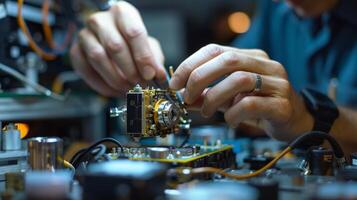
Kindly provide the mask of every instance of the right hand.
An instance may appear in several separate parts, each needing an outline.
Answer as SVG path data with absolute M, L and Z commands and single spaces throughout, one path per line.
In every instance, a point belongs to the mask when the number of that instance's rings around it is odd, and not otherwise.
M 147 31 L 138 10 L 130 4 L 124 1 L 121 1 L 111 7 L 108 11 L 95 13 L 88 18 L 87 26 L 79 32 L 78 40 L 73 45 L 70 52 L 72 65 L 77 72 L 85 81 L 88 85 L 101 94 L 107 96 L 115 96 L 122 95 L 135 84 L 139 83 L 143 84 L 147 81 L 151 80 L 155 78 L 161 80 L 165 80 L 165 73 L 163 64 L 164 58 L 161 48 L 157 40 L 148 36 Z

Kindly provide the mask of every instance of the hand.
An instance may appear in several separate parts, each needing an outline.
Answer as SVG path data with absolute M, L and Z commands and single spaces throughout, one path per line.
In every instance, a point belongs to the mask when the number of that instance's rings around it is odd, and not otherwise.
M 311 130 L 313 121 L 311 116 L 306 109 L 302 99 L 293 89 L 288 80 L 287 74 L 283 66 L 279 63 L 270 59 L 265 52 L 258 50 L 246 50 L 222 46 L 212 44 L 202 48 L 184 61 L 177 69 L 170 82 L 170 87 L 176 90 L 184 88 L 184 99 L 187 104 L 201 106 L 201 114 L 206 117 L 213 115 L 218 110 L 223 111 L 227 123 L 232 127 L 236 127 L 242 122 L 248 120 L 260 120 L 266 133 L 275 138 L 285 140 L 290 140 L 299 134 L 306 131 Z M 256 86 L 256 78 L 259 74 L 262 79 L 262 86 L 259 92 L 252 92 Z M 224 78 L 211 88 L 207 88 L 212 82 Z
M 131 5 L 131 4 L 121 1 L 111 7 L 109 11 L 95 13 L 89 17 L 86 28 L 82 29 L 79 34 L 78 41 L 71 47 L 71 61 L 74 68 L 89 85 L 98 92 L 106 96 L 117 96 L 126 92 L 129 88 L 138 83 L 141 83 L 156 78 L 162 81 L 165 77 L 165 71 L 162 63 L 164 59 L 162 51 L 158 42 L 154 39 L 148 36 L 147 31 L 138 11 Z

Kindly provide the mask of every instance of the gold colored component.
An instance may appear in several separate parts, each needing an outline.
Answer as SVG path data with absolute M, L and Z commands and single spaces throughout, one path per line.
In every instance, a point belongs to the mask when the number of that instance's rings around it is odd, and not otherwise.
M 135 138 L 160 136 L 164 138 L 167 134 L 178 133 L 181 125 L 188 124 L 191 120 L 186 120 L 185 109 L 177 96 L 176 92 L 169 90 L 153 88 L 147 88 L 143 89 L 139 84 L 127 93 L 126 117 L 127 123 L 127 134 L 128 134 Z
M 138 160 L 155 162 L 170 163 L 174 163 L 182 165 L 188 165 L 193 162 L 203 158 L 223 152 L 229 151 L 233 151 L 233 150 L 232 146 L 227 145 L 220 148 L 210 150 L 206 150 L 200 154 L 192 156 L 185 157 L 172 159 L 158 158 L 152 158 L 146 157 L 142 158 L 134 157 L 128 158 L 131 160 Z
M 173 66 L 170 66 L 169 69 L 170 77 L 172 78 L 174 74 Z
M 162 102 L 166 100 L 163 99 L 159 99 L 161 100 L 157 101 L 154 107 L 154 121 L 157 126 L 159 124 L 158 113 L 159 107 Z

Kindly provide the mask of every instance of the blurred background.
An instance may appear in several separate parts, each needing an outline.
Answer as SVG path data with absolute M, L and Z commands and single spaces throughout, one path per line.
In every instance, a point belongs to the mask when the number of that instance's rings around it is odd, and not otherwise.
M 256 1 L 252 0 L 197 0 L 193 1 L 187 0 L 174 1 L 156 0 L 131 0 L 129 2 L 136 6 L 142 14 L 143 18 L 150 34 L 158 39 L 161 43 L 166 57 L 166 61 L 168 65 L 176 66 L 186 57 L 205 45 L 211 43 L 226 44 L 230 44 L 235 37 L 238 37 L 248 31 L 251 25 L 251 21 L 254 14 Z

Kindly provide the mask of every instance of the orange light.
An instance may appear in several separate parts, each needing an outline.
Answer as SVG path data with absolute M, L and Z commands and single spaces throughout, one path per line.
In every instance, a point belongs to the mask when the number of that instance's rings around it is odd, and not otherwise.
M 29 126 L 27 124 L 23 123 L 16 123 L 15 125 L 20 132 L 21 136 L 21 139 L 26 137 L 29 131 Z
M 244 33 L 248 31 L 250 27 L 251 22 L 249 17 L 246 13 L 242 12 L 235 12 L 231 14 L 230 14 L 228 18 L 228 25 L 231 30 L 235 33 Z

